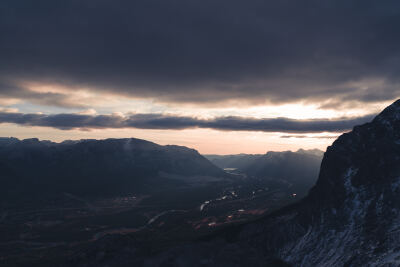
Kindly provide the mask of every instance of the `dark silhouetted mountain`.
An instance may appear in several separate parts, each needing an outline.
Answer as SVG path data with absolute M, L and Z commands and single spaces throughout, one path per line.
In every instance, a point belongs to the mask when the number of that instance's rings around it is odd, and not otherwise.
M 67 141 L 60 143 L 56 143 L 34 139 L 19 140 L 15 138 L 0 138 L 1 193 L 3 197 L 19 197 L 23 194 L 35 194 L 40 195 L 50 193 L 66 192 L 78 194 L 98 195 L 129 192 L 158 190 L 167 185 L 180 182 L 173 179 L 161 177 L 170 175 L 181 176 L 217 176 L 224 177 L 228 175 L 215 166 L 196 151 L 185 147 L 168 145 L 164 146 L 138 139 L 116 139 Z
M 293 266 L 399 266 L 400 260 L 400 99 L 382 112 L 370 123 L 354 127 L 353 131 L 341 135 L 325 153 L 317 183 L 303 200 L 255 222 L 229 228 L 201 242 L 197 242 L 167 251 L 147 260 L 148 265 L 159 266 L 167 263 L 172 266 L 265 266 L 268 261 L 274 258 L 279 258 Z

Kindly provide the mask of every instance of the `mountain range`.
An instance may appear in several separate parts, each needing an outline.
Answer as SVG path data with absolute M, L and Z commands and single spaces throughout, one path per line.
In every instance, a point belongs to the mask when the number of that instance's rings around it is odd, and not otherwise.
M 317 183 L 306 197 L 298 202 L 288 206 L 255 221 L 229 227 L 201 239 L 170 248 L 151 256 L 142 256 L 138 251 L 127 254 L 117 250 L 111 260 L 102 260 L 102 264 L 118 263 L 122 266 L 126 263 L 134 263 L 138 266 L 317 266 L 400 266 L 400 178 L 400 99 L 385 109 L 369 123 L 355 127 L 352 131 L 342 135 L 325 151 Z M 101 244 L 102 248 L 114 243 L 121 238 L 112 237 Z M 95 266 L 100 261 L 89 261 L 89 266 Z

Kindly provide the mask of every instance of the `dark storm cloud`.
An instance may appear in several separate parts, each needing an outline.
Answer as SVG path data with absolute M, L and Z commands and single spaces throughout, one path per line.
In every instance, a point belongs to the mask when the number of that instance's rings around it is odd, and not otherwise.
M 175 0 L 171 1 L 155 0 L 121 1 L 101 0 L 78 0 L 64 1 L 42 0 L 3 0 L 0 4 L 0 80 L 6 80 L 16 84 L 21 81 L 36 81 L 46 83 L 56 83 L 73 87 L 80 86 L 135 97 L 148 97 L 167 102 L 193 102 L 204 104 L 234 100 L 251 103 L 274 102 L 285 102 L 303 100 L 315 102 L 334 107 L 349 101 L 370 102 L 394 99 L 399 96 L 400 58 L 400 2 L 396 0 L 381 1 L 363 0 L 323 0 L 245 1 L 231 0 L 211 1 Z M 7 94 L 6 90 L 0 87 L 0 94 Z M 19 97 L 33 101 L 28 95 Z M 50 97 L 68 97 L 62 95 Z
M 310 132 L 342 132 L 350 129 L 354 126 L 372 120 L 372 115 L 354 118 L 344 118 L 333 120 L 325 119 L 297 120 L 286 118 L 272 118 L 262 119 L 239 117 L 217 117 L 213 119 L 201 119 L 193 117 L 187 117 L 158 114 L 135 114 L 124 117 L 117 115 L 98 115 L 64 114 L 49 115 L 41 114 L 26 114 L 20 113 L 0 112 L 0 123 L 11 123 L 28 126 L 39 126 L 50 127 L 64 130 L 75 129 L 81 129 L 85 130 L 90 129 L 125 128 L 154 129 L 176 129 L 205 128 L 226 131 L 250 131 L 273 132 L 303 133 Z

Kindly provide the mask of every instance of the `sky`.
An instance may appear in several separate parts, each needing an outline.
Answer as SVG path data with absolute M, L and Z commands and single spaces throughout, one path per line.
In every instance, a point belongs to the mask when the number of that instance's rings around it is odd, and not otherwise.
M 351 130 L 353 126 L 370 121 L 378 112 L 400 97 L 400 2 L 394 0 L 376 1 L 334 0 L 283 0 L 277 1 L 195 0 L 73 0 L 65 1 L 35 0 L 2 0 L 0 4 L 0 136 L 23 138 L 35 137 L 48 140 L 121 138 L 130 137 L 141 138 L 161 144 L 174 144 L 187 146 L 208 154 L 261 153 L 272 150 L 276 151 L 318 148 L 325 149 L 341 133 Z

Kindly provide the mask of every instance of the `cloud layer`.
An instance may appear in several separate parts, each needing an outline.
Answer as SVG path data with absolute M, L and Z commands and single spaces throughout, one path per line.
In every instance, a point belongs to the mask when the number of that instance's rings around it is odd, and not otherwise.
M 39 126 L 56 128 L 61 130 L 78 129 L 86 130 L 91 129 L 126 128 L 153 129 L 176 129 L 203 128 L 226 131 L 250 131 L 273 132 L 301 133 L 322 132 L 342 132 L 350 129 L 354 126 L 372 120 L 373 116 L 371 115 L 355 118 L 345 118 L 333 120 L 325 119 L 299 120 L 284 118 L 273 118 L 259 119 L 239 117 L 218 117 L 211 119 L 202 119 L 191 117 L 176 116 L 159 114 L 135 114 L 127 116 L 113 115 L 56 114 L 55 115 L 35 114 L 27 114 L 15 112 L 10 112 L 0 111 L 0 123 L 12 123 L 27 126 Z
M 161 0 L 116 1 L 74 0 L 61 2 L 50 0 L 27 1 L 4 0 L 0 4 L 0 97 L 15 97 L 45 105 L 74 106 L 66 94 L 43 93 L 38 95 L 22 85 L 26 80 L 46 84 L 59 84 L 70 88 L 71 92 L 83 87 L 96 92 L 105 92 L 131 97 L 150 98 L 163 102 L 208 104 L 240 102 L 246 104 L 292 102 L 302 100 L 332 107 L 351 102 L 374 102 L 393 99 L 399 96 L 400 58 L 400 2 L 396 0 L 381 1 L 363 0 L 248 1 L 228 0 L 217 1 L 207 0 L 200 1 L 184 0 L 165 1 Z

